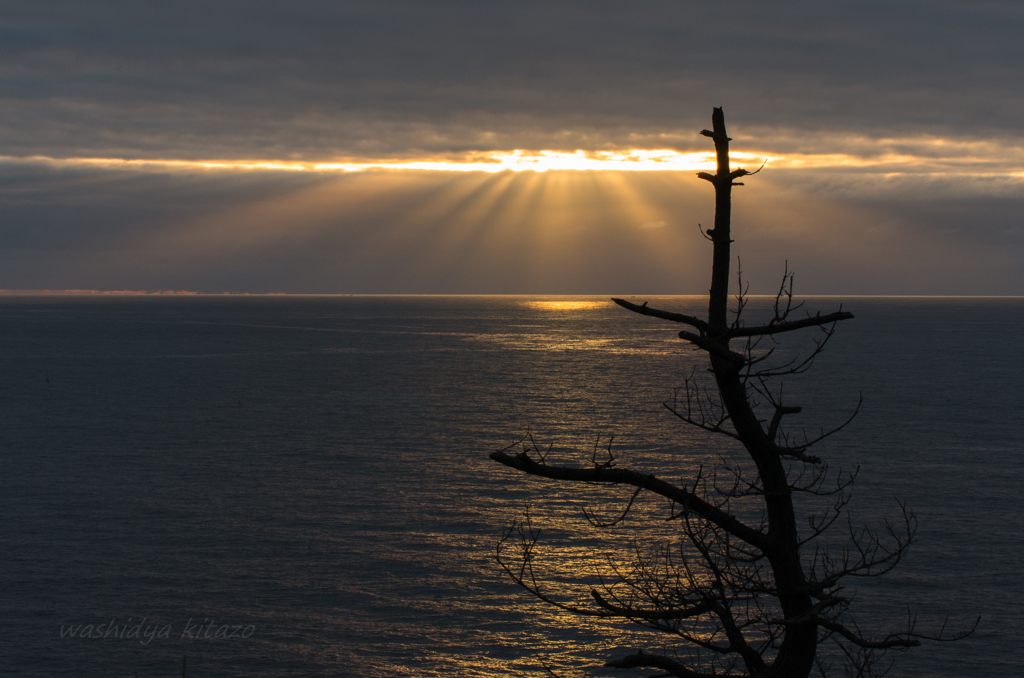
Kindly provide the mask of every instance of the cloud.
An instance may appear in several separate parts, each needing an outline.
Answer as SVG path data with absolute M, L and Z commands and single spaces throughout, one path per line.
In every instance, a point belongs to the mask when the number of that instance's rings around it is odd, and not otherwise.
M 293 6 L 268 1 L 152 4 L 100 1 L 92 3 L 25 3 L 5 10 L 0 48 L 4 97 L 0 101 L 0 144 L 6 154 L 134 157 L 328 159 L 336 157 L 385 157 L 470 150 L 660 148 L 646 141 L 659 138 L 678 150 L 703 148 L 695 132 L 705 125 L 710 105 L 724 105 L 737 129 L 756 141 L 785 137 L 792 142 L 831 135 L 894 138 L 918 135 L 980 139 L 1022 139 L 1022 92 L 1006 84 L 1022 80 L 1024 16 L 1014 4 L 945 2 L 730 4 L 655 1 L 636 5 L 584 2 L 306 2 Z
M 658 149 L 706 153 L 710 147 L 698 131 L 707 126 L 711 105 L 724 105 L 736 149 L 776 158 L 736 196 L 737 249 L 756 290 L 770 291 L 782 261 L 789 259 L 808 293 L 1024 293 L 1020 218 L 1024 207 L 1024 91 L 1011 85 L 1024 80 L 1024 12 L 1017 3 L 904 0 L 882 3 L 706 3 L 660 0 L 630 5 L 602 2 L 316 1 L 286 4 L 264 0 L 149 4 L 123 0 L 10 3 L 0 13 L 0 157 L 48 156 L 59 162 L 0 162 L 0 288 L 330 292 L 705 293 L 706 244 L 695 225 L 712 221 L 710 189 L 687 172 L 627 176 L 614 172 L 482 173 L 370 172 L 357 176 L 320 172 L 220 171 L 162 164 L 166 160 L 270 161 L 284 163 L 437 160 L 456 162 L 493 152 Z M 74 159 L 113 159 L 104 166 L 64 162 Z M 160 162 L 144 167 L 117 163 L 138 158 Z

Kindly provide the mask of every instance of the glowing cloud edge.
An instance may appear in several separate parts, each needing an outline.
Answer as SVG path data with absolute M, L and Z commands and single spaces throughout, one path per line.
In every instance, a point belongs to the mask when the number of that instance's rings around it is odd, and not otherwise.
M 0 156 L 0 164 L 44 164 L 52 167 L 163 172 L 232 171 L 321 172 L 353 173 L 374 170 L 397 170 L 497 173 L 507 171 L 520 172 L 579 171 L 658 172 L 696 171 L 715 169 L 714 153 L 698 152 L 684 153 L 672 150 L 655 150 L 599 151 L 499 151 L 470 153 L 459 159 L 415 159 L 392 161 L 350 161 L 326 162 L 259 160 L 199 160 L 106 158 L 100 157 Z M 758 166 L 765 162 L 774 169 L 830 169 L 897 174 L 930 174 L 992 176 L 1024 178 L 1024 158 L 1012 152 L 1003 157 L 976 152 L 983 149 L 963 147 L 942 155 L 892 151 L 867 157 L 848 154 L 733 152 L 732 157 L 739 165 Z

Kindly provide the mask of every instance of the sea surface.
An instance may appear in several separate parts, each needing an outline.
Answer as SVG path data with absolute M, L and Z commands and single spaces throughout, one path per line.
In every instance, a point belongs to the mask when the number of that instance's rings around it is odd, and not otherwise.
M 670 640 L 627 625 L 577 619 L 538 602 L 511 582 L 493 558 L 503 528 L 528 510 L 542 533 L 537 565 L 556 595 L 585 602 L 593 579 L 630 552 L 675 538 L 664 504 L 642 497 L 633 517 L 614 530 L 594 530 L 581 515 L 585 507 L 612 518 L 630 496 L 624 488 L 580 487 L 527 478 L 488 459 L 488 454 L 529 433 L 563 463 L 585 463 L 612 435 L 617 464 L 685 482 L 734 448 L 673 418 L 661 405 L 693 370 L 704 373 L 703 355 L 676 337 L 680 327 L 627 312 L 598 297 L 0 297 L 0 676 L 178 676 L 186 660 L 188 676 L 537 676 L 543 662 L 599 675 L 639 675 L 602 669 L 601 663 L 638 648 L 671 651 Z M 854 525 L 899 518 L 901 500 L 918 515 L 917 541 L 898 568 L 881 579 L 853 581 L 862 629 L 903 629 L 910 609 L 922 633 L 980 622 L 974 635 L 958 643 L 930 644 L 896 656 L 891 676 L 995 678 L 1021 674 L 1024 657 L 1024 389 L 1024 298 L 807 298 L 807 310 L 852 310 L 810 372 L 786 380 L 787 399 L 805 408 L 798 421 L 811 432 L 844 421 L 863 395 L 859 416 L 818 450 L 834 469 L 861 467 L 851 508 Z M 651 297 L 650 305 L 691 314 L 704 313 L 702 297 Z M 754 323 L 769 302 L 755 297 L 747 314 Z

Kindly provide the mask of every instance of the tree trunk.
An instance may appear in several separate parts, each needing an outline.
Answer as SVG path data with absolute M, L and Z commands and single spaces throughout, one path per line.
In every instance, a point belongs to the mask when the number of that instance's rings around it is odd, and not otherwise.
M 750 405 L 745 385 L 740 376 L 743 363 L 731 359 L 724 353 L 709 352 L 712 368 L 722 400 L 739 438 L 755 464 L 763 486 L 771 545 L 766 555 L 772 567 L 783 615 L 787 619 L 796 619 L 809 615 L 812 605 L 799 555 L 799 541 L 791 493 L 783 464 L 776 447 L 768 437 Z M 715 142 L 718 167 L 715 175 L 701 174 L 715 186 L 716 208 L 714 228 L 708 231 L 714 246 L 712 280 L 710 291 L 708 325 L 709 340 L 730 353 L 727 321 L 731 250 L 731 189 L 736 178 L 746 172 L 730 172 L 729 143 L 722 108 L 714 108 L 713 130 L 702 132 Z M 806 678 L 813 667 L 817 641 L 817 630 L 813 623 L 787 625 L 780 649 L 766 675 L 790 678 Z

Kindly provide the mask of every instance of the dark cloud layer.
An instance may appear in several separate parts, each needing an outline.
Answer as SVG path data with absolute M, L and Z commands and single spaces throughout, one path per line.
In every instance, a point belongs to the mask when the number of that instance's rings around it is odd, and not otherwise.
M 1024 188 L 1014 172 L 1024 165 L 1024 6 L 1016 2 L 887 1 L 883 2 L 456 2 L 139 2 L 133 1 L 41 2 L 0 2 L 0 156 L 305 159 L 438 157 L 470 150 L 655 148 L 708 149 L 700 135 L 713 105 L 724 105 L 737 145 L 774 153 L 846 153 L 869 159 L 910 153 L 939 160 L 957 142 L 962 156 L 978 156 L 990 173 L 967 175 L 942 159 L 942 174 L 899 174 L 898 158 L 871 168 L 766 171 L 741 192 L 736 211 L 738 250 L 755 291 L 767 292 L 788 258 L 805 293 L 1024 294 Z M 8 163 L 0 165 L 0 288 L 190 289 L 207 292 L 705 293 L 707 248 L 695 224 L 711 220 L 709 188 L 687 173 L 620 177 L 581 173 L 470 175 L 376 172 L 350 176 L 321 174 L 116 171 Z
M 1024 9 L 1018 3 L 917 1 L 756 3 L 752 2 L 408 2 L 183 2 L 158 4 L 102 1 L 7 3 L 2 11 L 0 141 L 9 153 L 202 157 L 325 157 L 502 148 L 563 148 L 617 146 L 669 133 L 675 146 L 692 146 L 711 105 L 723 105 L 746 131 L 767 138 L 779 130 L 891 136 L 906 134 L 1021 137 L 1024 103 L 1018 83 L 1024 81 Z

